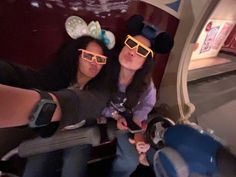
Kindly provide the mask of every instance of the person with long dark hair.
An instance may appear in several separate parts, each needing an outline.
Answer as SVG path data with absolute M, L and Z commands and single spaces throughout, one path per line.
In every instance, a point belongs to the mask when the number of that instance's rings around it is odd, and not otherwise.
M 103 42 L 90 36 L 83 36 L 76 39 L 71 39 L 64 43 L 59 49 L 53 56 L 51 62 L 47 65 L 37 70 L 31 68 L 26 66 L 17 64 L 2 60 L 0 60 L 0 83 L 6 85 L 22 88 L 28 89 L 33 88 L 50 91 L 54 91 L 66 88 L 72 85 L 77 82 L 77 74 L 79 67 L 78 62 L 78 58 L 81 52 L 77 49 L 85 49 L 88 44 L 89 43 L 94 41 L 96 43 L 100 46 L 105 55 L 107 54 L 107 48 Z M 97 84 L 93 84 L 97 79 L 99 77 L 93 77 L 86 85 L 88 88 L 90 84 L 94 86 Z M 103 74 L 101 72 L 99 75 Z
M 96 73 L 96 77 L 87 78 L 81 74 L 79 67 L 83 70 L 82 65 L 79 65 L 79 57 L 82 52 L 77 49 L 85 49 L 87 45 L 91 42 L 97 43 L 101 48 L 102 53 L 107 56 L 107 49 L 105 45 L 101 41 L 89 36 L 83 36 L 77 39 L 69 41 L 62 46 L 55 55 L 53 61 L 48 65 L 39 70 L 35 70 L 31 68 L 24 66 L 12 63 L 1 61 L 0 66 L 1 67 L 0 74 L 0 86 L 1 96 L 5 95 L 1 100 L 1 120 L 0 127 L 8 127 L 19 126 L 28 124 L 29 120 L 29 116 L 31 113 L 32 107 L 34 107 L 40 98 L 38 92 L 34 90 L 24 90 L 27 89 L 38 89 L 48 91 L 56 91 L 70 87 L 70 90 L 76 90 L 79 81 L 77 80 L 80 79 L 83 86 L 83 90 L 95 89 L 99 90 L 103 85 L 99 84 L 101 76 L 104 75 L 106 65 L 102 67 L 100 72 Z M 62 114 L 61 109 L 57 99 L 52 93 L 50 93 L 55 101 L 57 101 L 58 106 L 52 119 L 52 123 L 60 119 Z M 71 97 L 74 97 L 73 92 L 67 90 L 68 94 L 71 94 Z M 4 112 L 10 107 L 12 108 L 10 112 Z M 21 108 L 20 112 L 16 111 Z M 21 105 L 17 104 L 21 101 Z M 77 109 L 75 105 L 72 107 Z M 4 99 L 4 98 L 9 96 L 9 98 Z M 10 97 L 16 100 L 9 99 Z M 21 109 L 25 107 L 26 109 Z
M 50 65 L 37 71 L 27 67 L 11 63 L 2 62 L 0 66 L 2 67 L 0 78 L 1 83 L 2 83 L 23 88 L 35 88 L 43 90 L 58 90 L 69 87 L 70 89 L 89 90 L 98 88 L 99 84 L 98 80 L 102 73 L 107 60 L 106 54 L 107 50 L 106 46 L 101 41 L 89 36 L 82 36 L 75 40 L 71 40 L 63 45 L 56 54 L 54 59 Z M 82 177 L 85 173 L 88 154 L 90 153 L 91 145 L 85 144 L 84 145 L 76 146 L 62 150 L 29 157 L 23 177 L 38 176 L 55 176 L 57 171 L 62 168 L 62 176 L 77 176 Z M 46 137 L 51 135 L 59 126 L 59 122 L 52 122 L 52 123 L 42 128 L 34 128 L 41 136 Z M 83 125 L 77 124 L 76 128 Z M 80 168 L 77 168 L 79 164 Z
M 169 52 L 173 45 L 173 41 L 169 34 L 165 32 L 158 33 L 155 27 L 144 22 L 144 20 L 142 16 L 135 15 L 128 20 L 128 34 L 124 42 L 124 45 L 119 54 L 117 59 L 112 61 L 110 66 L 108 67 L 111 79 L 109 81 L 110 90 L 112 90 L 112 97 L 110 100 L 110 104 L 102 111 L 102 117 L 113 117 L 117 122 L 117 128 L 121 130 L 128 130 L 132 132 L 137 132 L 132 130 L 136 125 L 142 129 L 145 121 L 148 117 L 149 112 L 153 109 L 156 101 L 156 90 L 152 78 L 152 69 L 154 65 L 154 52 L 163 53 Z M 111 176 L 118 177 L 128 177 L 135 169 L 138 163 L 138 153 L 134 145 L 129 142 L 129 134 L 122 134 L 117 137 L 117 144 L 116 157 L 113 163 L 111 174 Z
M 126 96 L 126 100 L 124 104 L 125 109 L 128 109 L 131 113 L 133 117 L 128 117 L 140 127 L 142 127 L 142 122 L 147 119 L 148 114 L 152 109 L 156 101 L 156 90 L 153 83 L 151 79 L 152 68 L 154 63 L 153 57 L 153 53 L 151 47 L 151 43 L 148 38 L 143 35 L 139 35 L 131 36 L 127 36 L 125 43 L 125 45 L 121 51 L 118 58 L 119 64 L 115 64 L 117 70 L 113 69 L 113 73 L 116 77 L 114 90 L 116 92 L 123 92 Z M 127 134 L 117 136 L 117 143 L 116 158 L 113 164 L 112 176 L 126 176 L 130 174 L 136 166 L 138 162 L 135 158 L 137 157 L 135 147 L 129 143 Z M 117 128 L 121 130 L 128 130 L 129 126 L 126 118 L 118 113 L 112 111 L 109 112 L 109 108 L 104 110 L 105 113 L 111 113 L 111 117 L 117 120 Z

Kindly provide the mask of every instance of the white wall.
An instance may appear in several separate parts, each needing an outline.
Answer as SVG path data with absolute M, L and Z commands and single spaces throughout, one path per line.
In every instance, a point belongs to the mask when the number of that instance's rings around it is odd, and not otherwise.
M 213 19 L 225 20 L 229 20 L 236 21 L 236 0 L 221 0 L 214 11 L 213 12 L 210 18 Z
M 194 45 L 196 46 L 195 50 L 192 55 L 191 59 L 193 60 L 198 59 L 212 57 L 216 56 L 233 28 L 234 25 L 236 21 L 236 0 L 221 0 L 218 4 L 214 11 L 212 13 L 209 19 L 206 23 L 201 32 L 200 36 L 199 36 L 196 44 Z M 212 26 L 211 30 L 206 31 L 206 28 L 209 23 L 210 21 L 212 24 Z
M 235 21 L 225 20 L 221 20 L 209 19 L 203 29 L 197 41 L 195 50 L 192 55 L 191 59 L 194 60 L 204 58 L 212 57 L 217 56 L 217 55 L 225 41 L 228 36 L 233 28 L 235 23 Z M 210 29 L 207 30 L 207 28 L 208 24 L 212 24 Z
M 199 15 L 203 7 L 206 3 L 208 0 L 191 0 L 191 2 L 193 9 L 192 7 L 193 14 L 195 18 L 196 19 Z
M 159 93 L 159 99 L 157 105 L 160 109 L 159 111 L 163 116 L 169 117 L 173 120 L 178 121 L 188 119 L 191 115 L 194 110 L 194 105 L 190 102 L 188 94 L 187 85 L 187 80 L 188 68 L 191 56 L 193 49 L 193 42 L 195 42 L 197 38 L 196 35 L 200 34 L 201 29 L 209 15 L 217 4 L 217 0 L 212 0 L 202 1 L 198 5 L 195 0 L 183 0 L 182 9 L 180 16 L 180 21 L 175 37 L 175 43 L 173 48 L 170 54 L 163 78 L 160 86 Z

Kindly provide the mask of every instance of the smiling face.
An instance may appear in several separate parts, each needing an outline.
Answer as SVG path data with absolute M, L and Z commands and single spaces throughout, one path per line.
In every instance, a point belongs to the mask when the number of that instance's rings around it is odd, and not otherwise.
M 123 67 L 130 70 L 136 71 L 142 67 L 146 59 L 146 58 L 141 56 L 136 53 L 136 47 L 132 49 L 131 49 L 125 45 L 121 51 L 119 55 L 119 61 L 122 67 Z M 132 37 L 134 38 L 141 43 L 147 47 L 150 47 L 151 45 L 150 41 L 146 38 L 140 35 Z
M 94 59 L 92 62 L 90 62 L 85 60 L 81 58 L 81 54 L 79 60 L 78 72 L 89 80 L 93 78 L 99 73 L 103 66 L 104 65 L 99 64 L 98 65 Z M 95 42 L 91 42 L 87 45 L 86 50 L 87 50 L 97 54 L 103 55 L 103 51 L 101 47 L 96 43 Z

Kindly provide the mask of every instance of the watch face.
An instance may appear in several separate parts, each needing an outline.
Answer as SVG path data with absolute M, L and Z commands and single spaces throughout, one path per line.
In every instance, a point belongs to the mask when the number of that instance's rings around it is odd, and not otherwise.
M 45 103 L 42 108 L 38 116 L 38 119 L 36 121 L 36 125 L 44 125 L 49 124 L 51 120 L 56 108 L 56 104 L 50 103 Z

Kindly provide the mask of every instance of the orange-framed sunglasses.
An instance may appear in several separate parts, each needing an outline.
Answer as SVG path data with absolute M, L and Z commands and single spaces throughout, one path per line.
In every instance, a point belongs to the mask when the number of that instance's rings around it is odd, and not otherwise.
M 95 53 L 84 49 L 77 49 L 82 52 L 81 57 L 83 59 L 89 62 L 93 62 L 95 60 L 96 63 L 102 65 L 106 64 L 107 58 L 106 56 L 98 54 Z
M 131 49 L 137 48 L 136 49 L 136 53 L 141 56 L 146 58 L 150 53 L 151 53 L 151 54 L 153 58 L 154 54 L 153 51 L 149 48 L 147 47 L 143 44 L 131 36 L 129 35 L 127 35 L 127 37 L 124 43 L 125 45 Z

